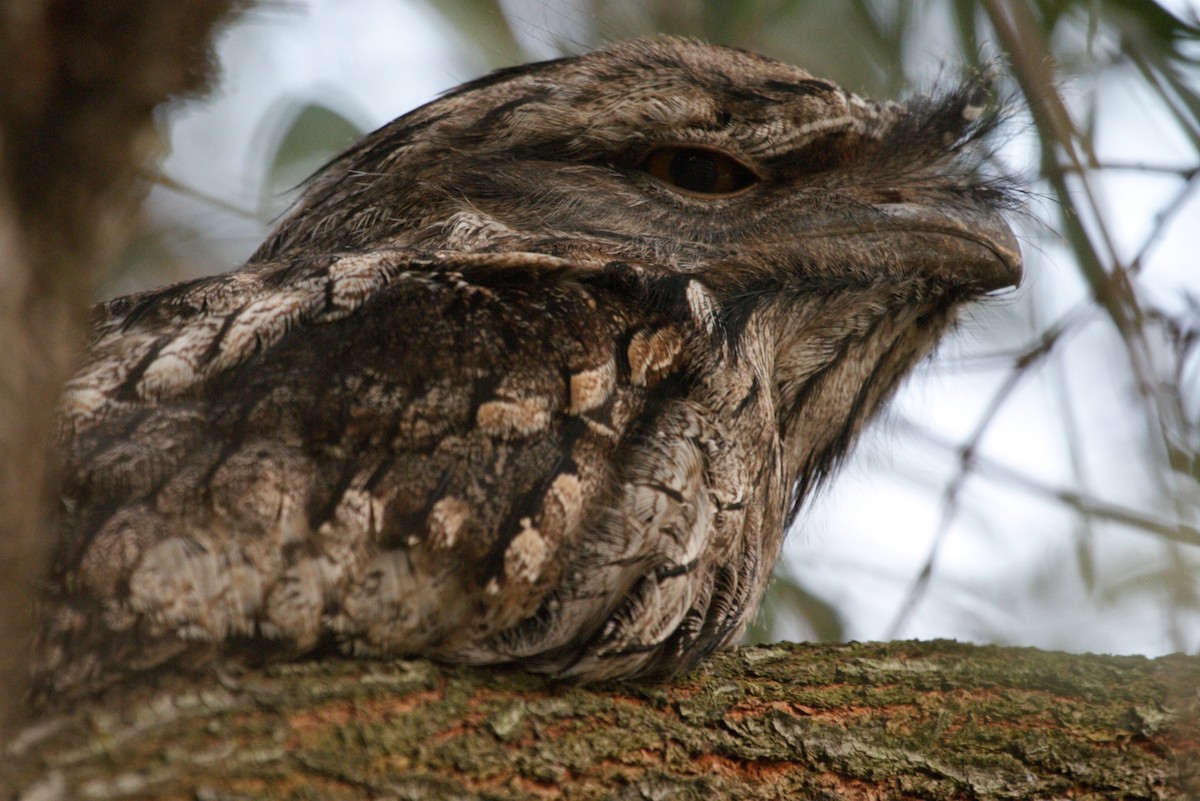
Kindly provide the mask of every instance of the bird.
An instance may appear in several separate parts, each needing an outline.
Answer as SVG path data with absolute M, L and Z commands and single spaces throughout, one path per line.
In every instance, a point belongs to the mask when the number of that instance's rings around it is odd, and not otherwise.
M 690 39 L 659 36 L 616 42 L 586 54 L 502 69 L 462 85 L 366 136 L 317 172 L 259 249 L 239 269 L 113 299 L 97 306 L 80 367 L 63 390 L 55 562 L 42 596 L 33 693 L 43 699 L 82 697 L 148 674 L 338 654 L 359 658 L 423 657 L 450 664 L 510 666 L 578 682 L 669 677 L 739 640 L 767 588 L 784 537 L 906 375 L 934 348 L 965 306 L 1020 283 L 1021 249 L 1006 218 L 1019 205 L 1017 184 L 990 166 L 990 143 L 1005 113 L 981 75 L 900 102 L 868 100 L 783 61 Z

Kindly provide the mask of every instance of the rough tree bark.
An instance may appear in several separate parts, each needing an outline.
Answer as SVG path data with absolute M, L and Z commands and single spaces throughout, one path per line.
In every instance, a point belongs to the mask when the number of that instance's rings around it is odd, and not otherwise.
M 50 542 L 44 526 L 49 471 L 47 456 L 58 392 L 71 367 L 101 272 L 129 235 L 141 197 L 138 175 L 154 151 L 153 111 L 166 98 L 202 89 L 212 70 L 208 44 L 215 23 L 237 3 L 233 0 L 179 0 L 164 4 L 131 0 L 5 0 L 0 5 L 0 688 L 0 742 L 10 727 L 26 676 L 31 602 L 38 579 L 43 575 Z
M 943 641 L 926 643 L 768 646 L 723 654 L 693 673 L 665 684 L 619 684 L 583 689 L 511 672 L 440 668 L 427 662 L 322 661 L 231 673 L 206 682 L 172 679 L 43 720 L 14 740 L 0 775 L 23 799 L 532 799 L 1092 799 L 1193 799 L 1199 797 L 1200 658 L 1178 656 L 1155 659 L 1064 654 L 1027 649 L 971 646 Z

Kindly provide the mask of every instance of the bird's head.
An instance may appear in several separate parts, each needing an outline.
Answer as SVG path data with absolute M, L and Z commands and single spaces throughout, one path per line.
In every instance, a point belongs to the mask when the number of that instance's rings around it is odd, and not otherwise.
M 455 250 L 524 250 L 603 259 L 618 258 L 705 277 L 715 287 L 772 284 L 800 289 L 910 281 L 975 293 L 1013 285 L 1020 277 L 1019 249 L 999 211 L 1009 204 L 1010 191 L 981 169 L 980 140 L 996 125 L 997 113 L 986 108 L 986 86 L 978 81 L 903 104 L 868 101 L 798 68 L 746 52 L 677 38 L 659 37 L 622 42 L 586 55 L 502 70 L 453 90 L 363 139 L 314 178 L 297 207 L 253 259 L 274 260 L 290 251 L 333 252 L 393 244 Z
M 859 430 L 919 358 L 932 348 L 964 302 L 1017 283 L 1022 273 L 1018 244 L 1001 213 L 1013 205 L 1010 184 L 986 171 L 986 140 L 1000 116 L 988 103 L 988 81 L 976 80 L 901 104 L 869 101 L 795 67 L 747 52 L 661 36 L 618 43 L 589 54 L 499 71 L 461 87 L 380 129 L 339 157 L 312 180 L 299 204 L 255 256 L 255 261 L 385 246 L 411 246 L 423 250 L 537 252 L 565 257 L 585 267 L 619 262 L 702 286 L 735 353 L 751 349 L 771 386 L 780 436 L 789 443 L 788 472 L 801 477 L 798 498 L 845 453 Z

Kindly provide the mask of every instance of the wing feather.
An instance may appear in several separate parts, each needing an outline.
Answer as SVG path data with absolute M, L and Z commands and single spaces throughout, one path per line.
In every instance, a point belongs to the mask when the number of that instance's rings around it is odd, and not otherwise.
M 532 613 L 557 577 L 560 550 L 571 546 L 589 512 L 611 492 L 607 463 L 643 404 L 645 390 L 620 373 L 617 345 L 649 322 L 631 301 L 574 280 L 588 267 L 534 254 L 429 254 L 384 250 L 271 265 L 122 299 L 104 308 L 87 363 L 69 388 L 63 414 L 67 473 L 59 606 L 48 637 L 64 650 L 95 649 L 95 665 L 118 662 L 98 652 L 148 640 L 209 642 L 266 637 L 293 654 L 332 639 L 361 652 L 448 654 L 508 628 Z M 86 629 L 94 617 L 113 623 L 108 632 Z

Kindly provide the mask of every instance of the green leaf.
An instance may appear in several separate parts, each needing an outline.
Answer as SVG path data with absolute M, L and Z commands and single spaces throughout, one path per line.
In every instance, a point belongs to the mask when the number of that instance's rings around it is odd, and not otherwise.
M 325 106 L 309 103 L 296 110 L 271 159 L 265 189 L 269 196 L 276 196 L 296 187 L 337 154 L 362 135 L 362 129 L 337 112 Z

